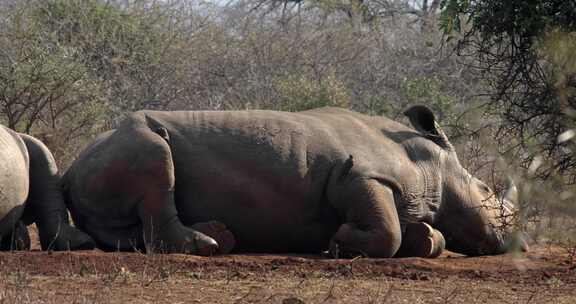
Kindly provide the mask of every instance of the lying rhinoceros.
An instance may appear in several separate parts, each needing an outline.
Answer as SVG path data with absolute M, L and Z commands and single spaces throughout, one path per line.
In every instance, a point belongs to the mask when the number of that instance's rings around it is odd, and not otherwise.
M 503 253 L 508 234 L 503 230 L 499 201 L 484 183 L 470 175 L 460 164 L 452 146 L 437 124 L 431 111 L 422 105 L 405 111 L 416 131 L 390 119 L 368 116 L 339 108 L 323 108 L 296 113 L 268 111 L 188 111 L 174 112 L 140 111 L 132 114 L 116 129 L 102 135 L 82 153 L 65 174 L 63 181 L 69 209 L 77 226 L 93 237 L 98 247 L 106 250 L 159 249 L 203 255 L 233 251 L 270 252 L 320 252 L 330 247 L 332 253 L 360 253 L 372 257 L 413 256 L 437 256 L 444 247 L 469 255 Z
M 54 250 L 83 249 L 89 249 L 94 248 L 94 243 L 89 236 L 75 228 L 70 226 L 68 215 L 61 191 L 57 167 L 51 153 L 39 140 L 27 135 L 17 133 L 1 125 L 0 128 L 0 250 L 30 249 L 30 241 L 26 225 L 35 222 L 38 228 L 42 248 Z

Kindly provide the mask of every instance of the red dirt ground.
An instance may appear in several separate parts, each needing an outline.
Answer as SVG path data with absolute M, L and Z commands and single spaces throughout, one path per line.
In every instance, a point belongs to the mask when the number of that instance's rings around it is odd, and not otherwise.
M 451 253 L 445 253 L 437 259 L 405 258 L 401 259 L 376 259 L 328 260 L 313 256 L 244 254 L 210 257 L 201 257 L 177 254 L 104 253 L 100 251 L 66 252 L 41 252 L 36 249 L 28 252 L 0 252 L 0 303 L 262 303 L 298 304 L 303 303 L 576 303 L 576 265 L 575 252 L 563 247 L 550 245 L 536 245 L 528 254 L 510 254 L 498 256 L 470 258 Z

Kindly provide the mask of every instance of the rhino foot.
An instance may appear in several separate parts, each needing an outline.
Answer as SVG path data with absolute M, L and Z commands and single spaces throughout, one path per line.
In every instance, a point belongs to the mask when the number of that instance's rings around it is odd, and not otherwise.
M 408 223 L 406 226 L 405 232 L 402 237 L 402 244 L 396 256 L 399 257 L 417 257 L 434 258 L 439 256 L 445 248 L 445 240 L 442 234 L 437 230 L 433 228 L 427 223 L 419 222 L 417 223 Z
M 31 242 L 29 236 L 28 231 L 25 225 L 22 221 L 18 221 L 15 226 L 13 231 L 3 236 L 0 241 L 0 250 L 4 251 L 13 250 L 29 250 L 31 246 Z
M 57 233 L 51 238 L 41 237 L 41 241 L 42 249 L 45 250 L 63 251 L 70 250 L 90 250 L 95 248 L 95 243 L 93 239 L 88 235 L 82 231 L 76 228 L 69 225 L 62 225 Z
M 397 237 L 394 231 L 363 230 L 358 228 L 354 223 L 343 223 L 330 241 L 329 248 L 329 255 L 334 258 L 353 258 L 358 257 L 387 258 L 392 257 L 400 245 L 400 239 L 399 230 Z
M 349 223 L 341 225 L 336 234 L 331 240 L 329 246 L 329 250 L 322 254 L 330 258 L 338 259 L 342 258 L 346 259 L 360 257 L 367 257 L 367 254 L 360 249 L 355 248 L 350 246 L 346 246 L 346 239 L 356 239 L 354 231 L 356 230 Z
M 152 252 L 157 250 L 161 252 L 170 253 L 180 253 L 204 256 L 212 256 L 218 252 L 219 246 L 215 240 L 209 236 L 199 231 L 190 228 L 183 225 L 178 222 L 173 225 L 160 231 L 158 236 L 153 244 L 147 244 L 147 252 Z
M 225 254 L 230 253 L 233 249 L 235 245 L 235 240 L 234 236 L 231 231 L 228 230 L 225 224 L 217 221 L 211 221 L 207 222 L 197 223 L 190 227 L 209 236 L 215 240 L 218 244 L 217 254 Z

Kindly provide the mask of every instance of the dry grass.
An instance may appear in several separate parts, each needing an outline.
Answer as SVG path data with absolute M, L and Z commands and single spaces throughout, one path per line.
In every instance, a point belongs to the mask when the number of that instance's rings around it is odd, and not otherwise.
M 564 286 L 559 282 L 537 287 L 519 287 L 514 284 L 504 284 L 497 282 L 486 282 L 479 280 L 462 279 L 454 277 L 424 281 L 404 280 L 384 277 L 376 279 L 352 278 L 321 278 L 303 279 L 288 275 L 281 274 L 259 278 L 254 277 L 234 280 L 220 279 L 196 279 L 178 275 L 150 284 L 138 274 L 111 282 L 101 276 L 92 275 L 83 277 L 28 275 L 24 283 L 9 273 L 0 279 L 0 303 L 194 303 L 574 303 L 576 296 L 571 294 L 574 286 Z
M 99 251 L 51 253 L 33 251 L 29 252 L 0 253 L 0 303 L 260 303 L 300 304 L 305 303 L 575 303 L 576 269 L 570 255 L 563 248 L 552 246 L 540 246 L 527 256 L 517 257 L 513 255 L 493 257 L 466 258 L 455 255 L 445 255 L 433 260 L 415 258 L 386 260 L 378 259 L 359 259 L 353 262 L 345 260 L 322 260 L 312 257 L 255 255 L 237 255 L 207 258 L 182 255 L 143 255 L 136 253 L 103 253 Z

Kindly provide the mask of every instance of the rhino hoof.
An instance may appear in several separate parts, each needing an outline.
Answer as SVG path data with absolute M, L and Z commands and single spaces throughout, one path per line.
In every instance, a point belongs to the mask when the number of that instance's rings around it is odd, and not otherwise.
M 427 257 L 431 258 L 435 258 L 441 255 L 441 254 L 445 248 L 446 243 L 444 238 L 440 231 L 433 229 L 432 232 L 432 236 L 428 238 L 430 238 L 432 242 L 432 249 L 430 255 Z
M 218 243 L 214 240 L 210 238 L 205 239 L 207 240 L 203 240 L 199 242 L 195 240 L 196 244 L 196 254 L 202 256 L 211 256 L 217 253 L 219 248 Z
M 167 243 L 162 242 L 158 248 L 160 248 L 161 252 L 168 253 L 180 253 L 196 255 L 203 256 L 211 256 L 217 253 L 219 247 L 217 242 L 212 238 L 201 233 L 196 231 L 190 230 L 189 235 L 185 236 L 182 240 L 177 242 L 171 241 Z
M 231 231 L 227 229 L 226 225 L 218 221 L 211 221 L 207 222 L 197 223 L 191 226 L 191 228 L 200 232 L 210 237 L 216 241 L 218 246 L 217 254 L 227 254 L 231 252 L 235 246 L 235 240 L 234 236 Z
M 42 246 L 46 250 L 62 251 L 73 250 L 90 250 L 95 248 L 95 243 L 93 239 L 85 233 L 74 227 L 70 226 L 64 226 L 58 235 L 46 246 Z
M 403 236 L 402 245 L 397 256 L 406 257 L 417 257 L 434 258 L 439 256 L 445 248 L 445 240 L 442 234 L 437 230 L 433 228 L 427 223 L 420 222 L 416 223 L 410 223 L 406 225 L 406 230 Z
M 91 250 L 95 248 L 95 243 L 93 239 L 82 231 L 77 230 L 72 234 L 74 235 L 70 238 L 69 245 L 69 250 Z

